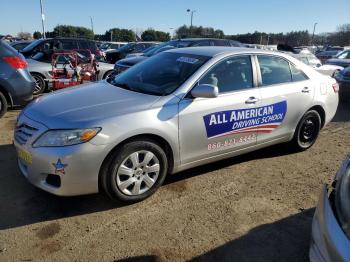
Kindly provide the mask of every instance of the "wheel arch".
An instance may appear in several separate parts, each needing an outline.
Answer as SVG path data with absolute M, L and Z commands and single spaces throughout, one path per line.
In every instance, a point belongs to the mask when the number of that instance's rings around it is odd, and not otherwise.
M 318 112 L 321 118 L 321 128 L 323 128 L 325 124 L 326 118 L 326 114 L 324 108 L 320 105 L 315 105 L 313 106 L 306 111 L 307 112 L 311 110 L 314 110 Z
M 11 95 L 4 87 L 0 85 L 0 92 L 4 95 L 6 99 L 8 104 L 12 107 L 13 105 L 13 100 Z
M 101 187 L 101 176 L 104 168 L 108 165 L 112 155 L 125 144 L 136 140 L 146 140 L 154 142 L 162 148 L 166 154 L 168 158 L 168 173 L 171 173 L 174 167 L 174 152 L 169 142 L 165 139 L 162 136 L 150 133 L 143 133 L 145 134 L 140 134 L 129 137 L 119 143 L 111 149 L 104 159 L 100 168 L 98 180 L 99 188 L 100 191 Z
M 114 69 L 113 69 L 106 71 L 103 75 L 101 79 L 104 80 L 108 74 L 114 71 Z

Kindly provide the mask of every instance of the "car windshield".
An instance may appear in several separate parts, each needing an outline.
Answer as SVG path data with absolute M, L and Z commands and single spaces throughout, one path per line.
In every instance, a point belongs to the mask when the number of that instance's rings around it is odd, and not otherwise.
M 128 89 L 137 92 L 160 96 L 167 95 L 173 92 L 182 84 L 199 68 L 211 58 L 209 57 L 196 55 L 176 53 L 164 52 L 145 61 L 145 62 L 138 64 L 124 72 L 108 80 L 109 83 L 118 87 Z
M 125 45 L 119 49 L 122 53 L 123 52 L 126 51 L 126 52 L 130 50 L 131 48 L 135 46 L 135 43 L 129 43 Z
M 108 47 L 112 44 L 108 43 L 105 43 L 101 45 L 100 48 L 101 49 L 108 49 Z
M 189 41 L 171 40 L 173 41 L 166 42 L 157 46 L 157 47 L 144 53 L 144 57 L 145 56 L 149 57 L 161 52 L 167 50 L 175 48 L 180 48 L 189 46 L 191 42 Z
M 337 55 L 336 54 L 336 58 L 343 59 L 350 59 L 350 50 L 346 50 L 342 52 Z
M 39 40 L 34 41 L 27 46 L 23 49 L 21 51 L 25 52 L 30 51 L 35 47 L 40 44 L 40 43 L 44 41 L 43 39 L 39 39 Z

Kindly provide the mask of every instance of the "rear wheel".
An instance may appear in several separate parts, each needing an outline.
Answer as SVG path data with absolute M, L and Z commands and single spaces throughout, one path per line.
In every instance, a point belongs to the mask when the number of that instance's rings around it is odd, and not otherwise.
M 0 92 L 0 118 L 6 113 L 8 108 L 8 104 L 6 98 L 2 92 Z
M 152 140 L 147 141 L 133 141 L 125 144 L 111 156 L 102 169 L 100 180 L 100 184 L 105 193 L 111 198 L 115 200 L 119 200 L 125 202 L 135 202 L 143 200 L 152 195 L 163 183 L 167 173 L 168 167 L 167 158 L 163 149 Z
M 41 94 L 45 91 L 46 85 L 44 78 L 40 75 L 35 73 L 31 73 L 31 74 L 34 79 L 35 83 L 35 87 L 33 93 L 33 95 L 37 95 Z
M 314 110 L 309 110 L 303 117 L 298 124 L 297 128 L 295 132 L 294 137 L 292 141 L 292 145 L 296 150 L 303 151 L 309 149 L 315 142 L 318 137 L 321 127 L 321 118 L 318 112 Z

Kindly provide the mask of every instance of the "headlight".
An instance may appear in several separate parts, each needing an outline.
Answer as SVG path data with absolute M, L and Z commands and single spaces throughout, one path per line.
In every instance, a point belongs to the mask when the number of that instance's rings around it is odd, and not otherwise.
M 74 145 L 87 142 L 97 135 L 101 128 L 93 128 L 89 129 L 85 129 L 63 130 L 50 130 L 46 132 L 42 135 L 33 143 L 33 147 L 60 147 L 65 146 Z

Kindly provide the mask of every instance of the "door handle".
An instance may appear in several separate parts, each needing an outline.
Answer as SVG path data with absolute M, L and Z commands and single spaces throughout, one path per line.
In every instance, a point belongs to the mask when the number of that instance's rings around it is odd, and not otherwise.
M 244 102 L 247 104 L 253 104 L 257 103 L 259 99 L 255 97 L 250 97 Z
M 310 89 L 308 87 L 304 87 L 302 90 L 302 93 L 310 93 Z

